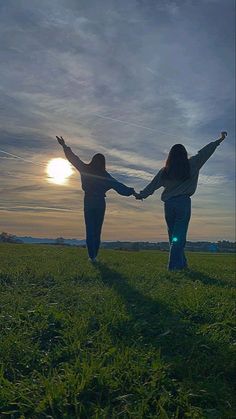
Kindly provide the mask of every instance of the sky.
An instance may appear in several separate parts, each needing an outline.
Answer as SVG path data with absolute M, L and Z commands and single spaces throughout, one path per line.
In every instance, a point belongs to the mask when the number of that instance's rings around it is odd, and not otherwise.
M 234 157 L 235 150 L 234 43 L 234 0 L 40 0 L 9 0 L 0 2 L 0 180 L 0 229 L 19 236 L 84 238 L 83 199 L 79 173 L 75 171 L 66 184 L 60 185 L 49 182 L 46 171 L 47 164 L 52 158 L 65 157 L 54 136 L 62 135 L 75 153 L 87 163 L 96 152 L 104 153 L 107 161 L 107 169 L 115 178 L 138 191 L 144 188 L 164 164 L 170 148 L 176 143 L 183 143 L 191 156 L 206 144 L 219 138 L 221 130 L 228 130 L 228 136 L 201 170 L 198 188 L 192 199 L 192 216 L 187 240 L 235 240 L 234 215 L 235 210 L 234 181 L 235 166 Z M 160 190 L 143 202 L 137 201 L 132 197 L 122 197 L 112 190 L 107 193 L 107 209 L 103 232 L 103 240 L 168 241 Z

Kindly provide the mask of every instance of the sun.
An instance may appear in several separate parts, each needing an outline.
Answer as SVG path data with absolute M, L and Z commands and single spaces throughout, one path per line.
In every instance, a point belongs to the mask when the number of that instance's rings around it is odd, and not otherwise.
M 70 163 L 66 160 L 62 158 L 54 158 L 49 161 L 47 167 L 47 173 L 50 181 L 57 184 L 65 184 L 67 180 L 73 173 Z

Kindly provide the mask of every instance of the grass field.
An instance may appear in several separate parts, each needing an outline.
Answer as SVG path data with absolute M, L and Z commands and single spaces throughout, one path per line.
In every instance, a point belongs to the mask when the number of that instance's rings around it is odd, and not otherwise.
M 234 256 L 226 254 L 188 254 L 191 270 L 184 273 L 170 273 L 166 272 L 167 254 L 158 252 L 138 252 L 102 251 L 99 264 L 95 267 L 88 264 L 86 250 L 66 247 L 18 245 L 0 245 L 0 289 L 1 295 L 0 330 L 0 406 L 1 418 L 96 418 L 100 419 L 123 418 L 212 418 L 227 419 L 236 417 L 233 401 L 234 364 L 236 344 L 233 335 L 235 331 L 234 304 L 235 300 L 234 279 Z

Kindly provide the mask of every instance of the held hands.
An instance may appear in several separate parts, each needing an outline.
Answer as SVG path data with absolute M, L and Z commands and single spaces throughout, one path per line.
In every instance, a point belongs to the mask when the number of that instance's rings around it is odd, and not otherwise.
M 63 148 L 65 146 L 65 142 L 62 136 L 60 137 L 56 136 L 58 142 Z
M 136 200 L 143 200 L 143 199 L 140 193 L 138 193 L 134 191 L 133 196 L 134 196 Z

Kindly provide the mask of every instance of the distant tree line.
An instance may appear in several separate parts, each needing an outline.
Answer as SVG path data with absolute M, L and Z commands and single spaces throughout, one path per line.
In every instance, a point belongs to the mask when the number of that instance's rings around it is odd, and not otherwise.
M 24 243 L 23 240 L 19 239 L 16 235 L 12 235 L 12 234 L 6 232 L 2 232 L 1 234 L 0 232 L 0 243 L 13 243 L 17 244 Z M 61 245 L 65 245 L 65 240 L 63 237 L 60 237 L 56 238 L 54 243 L 52 244 Z
M 17 237 L 17 236 L 10 234 L 6 232 L 2 232 L 0 235 L 0 242 L 5 243 L 22 243 L 24 242 Z
M 169 251 L 169 242 L 128 242 L 116 241 L 114 242 L 103 242 L 101 247 L 105 249 L 122 250 L 130 251 L 149 250 Z M 205 241 L 193 242 L 187 241 L 186 248 L 187 251 L 199 252 L 219 252 L 236 253 L 236 243 L 224 240 L 213 243 Z M 20 239 L 16 236 L 3 231 L 0 235 L 0 243 L 24 243 L 24 241 Z M 57 237 L 54 241 L 54 238 L 50 243 L 46 242 L 41 244 L 60 245 L 68 246 L 72 245 L 66 241 L 63 237 Z M 79 244 L 79 247 L 85 247 L 85 244 Z
M 59 237 L 55 239 L 55 244 L 58 245 L 65 245 L 65 239 L 63 237 Z

